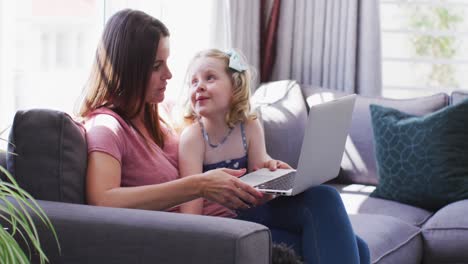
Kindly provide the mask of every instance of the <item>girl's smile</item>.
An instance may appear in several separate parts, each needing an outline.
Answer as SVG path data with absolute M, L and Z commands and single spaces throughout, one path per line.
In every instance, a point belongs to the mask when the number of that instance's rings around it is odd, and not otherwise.
M 202 101 L 209 99 L 209 97 L 200 95 L 198 95 L 197 94 L 196 99 L 197 102 Z

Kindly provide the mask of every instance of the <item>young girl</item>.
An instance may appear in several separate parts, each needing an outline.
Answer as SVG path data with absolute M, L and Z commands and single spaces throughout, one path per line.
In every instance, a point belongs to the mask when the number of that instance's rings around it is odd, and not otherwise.
M 196 55 L 191 64 L 188 75 L 190 94 L 188 112 L 185 118 L 192 124 L 184 130 L 180 138 L 179 153 L 179 169 L 181 177 L 218 168 L 228 168 L 249 171 L 262 167 L 283 168 L 291 168 L 285 163 L 271 159 L 266 152 L 264 137 L 260 122 L 250 111 L 250 84 L 251 74 L 239 53 L 232 51 L 228 53 L 217 50 L 206 50 Z M 182 205 L 182 212 L 188 213 L 230 217 L 236 217 L 235 213 L 231 210 L 218 204 L 202 199 L 198 199 Z
M 267 154 L 262 126 L 257 118 L 250 113 L 250 72 L 246 62 L 238 52 L 233 51 L 225 52 L 213 49 L 200 52 L 193 59 L 187 74 L 190 88 L 188 104 L 188 112 L 185 117 L 191 124 L 181 133 L 179 147 L 179 172 L 182 177 L 224 167 L 240 170 L 244 173 L 259 168 L 267 167 L 273 170 L 280 168 L 290 168 L 289 164 L 273 159 Z M 265 200 L 251 204 L 255 207 L 235 211 L 205 199 L 197 199 L 181 205 L 181 212 L 188 213 L 229 217 L 260 223 L 270 228 L 274 243 L 286 243 L 302 256 L 306 263 L 370 263 L 367 246 L 362 240 L 356 239 L 341 199 L 336 190 L 328 186 L 315 186 L 294 197 L 281 197 L 271 200 L 270 196 L 265 195 Z M 238 193 L 238 188 L 229 188 L 230 193 Z M 226 206 L 236 208 L 227 202 Z M 335 249 L 339 249 L 340 254 L 336 254 Z M 239 199 L 243 200 L 242 196 L 238 194 Z

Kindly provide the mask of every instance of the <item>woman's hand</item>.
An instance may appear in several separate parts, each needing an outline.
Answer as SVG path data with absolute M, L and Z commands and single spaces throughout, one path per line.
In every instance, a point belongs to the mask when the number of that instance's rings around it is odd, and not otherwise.
M 207 199 L 232 209 L 245 209 L 257 205 L 262 198 L 263 194 L 237 178 L 241 176 L 247 171 L 245 169 L 239 170 L 235 170 L 223 168 L 209 171 L 206 172 L 201 175 L 201 196 Z

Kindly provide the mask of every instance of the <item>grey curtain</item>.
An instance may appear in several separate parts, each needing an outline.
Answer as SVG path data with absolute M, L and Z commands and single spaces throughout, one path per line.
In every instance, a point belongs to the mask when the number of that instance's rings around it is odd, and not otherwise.
M 254 76 L 255 78 L 252 86 L 256 88 L 259 82 L 258 77 L 258 72 L 260 64 L 260 0 L 228 0 L 225 2 L 228 12 L 227 25 L 228 35 L 226 39 L 227 47 L 240 49 L 246 57 L 249 63 L 254 69 Z
M 301 83 L 349 92 L 354 92 L 365 95 L 380 95 L 382 83 L 381 70 L 381 55 L 379 9 L 377 0 L 296 0 L 294 1 L 282 1 L 280 14 L 276 63 L 273 69 L 272 80 L 293 79 Z

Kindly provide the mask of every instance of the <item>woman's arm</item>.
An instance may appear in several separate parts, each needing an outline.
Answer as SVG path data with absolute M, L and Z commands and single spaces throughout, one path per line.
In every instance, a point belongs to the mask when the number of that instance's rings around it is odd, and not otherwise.
M 182 178 L 192 175 L 202 173 L 203 168 L 204 150 L 204 143 L 203 138 L 197 122 L 188 127 L 184 130 L 180 137 L 179 146 L 178 156 L 179 168 L 179 173 Z M 200 198 L 185 203 L 181 205 L 180 209 L 182 213 L 199 214 L 203 214 L 203 204 L 204 200 Z
M 88 157 L 87 180 L 87 203 L 95 205 L 117 207 L 146 209 L 161 210 L 175 206 L 186 201 L 200 197 L 201 190 L 199 182 L 196 177 L 178 180 L 161 184 L 132 187 L 121 187 L 121 166 L 118 160 L 108 154 L 101 152 L 95 151 L 90 153 Z
M 220 169 L 214 170 L 201 174 L 192 175 L 166 183 L 134 187 L 120 187 L 121 175 L 121 169 L 119 161 L 110 155 L 102 152 L 95 151 L 88 154 L 88 163 L 86 187 L 87 203 L 94 205 L 116 207 L 133 208 L 157 210 L 163 210 L 197 198 L 203 197 L 211 200 L 233 209 L 242 208 L 248 208 L 247 202 L 253 204 L 257 204 L 257 199 L 262 197 L 262 194 L 250 186 L 240 181 L 237 177 L 241 176 L 245 171 L 225 169 Z

